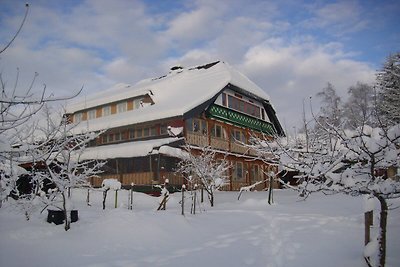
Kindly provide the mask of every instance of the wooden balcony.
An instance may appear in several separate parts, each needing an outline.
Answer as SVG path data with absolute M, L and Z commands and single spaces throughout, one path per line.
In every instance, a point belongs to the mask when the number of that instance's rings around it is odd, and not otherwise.
M 247 148 L 240 144 L 236 142 L 232 142 L 231 145 L 231 151 L 235 153 L 242 154 L 248 154 L 248 148 Z
M 192 133 L 188 133 L 186 137 L 187 143 L 191 145 L 195 145 L 201 147 L 205 147 L 209 145 L 208 142 L 208 137 L 209 136 L 200 134 Z
M 229 141 L 224 139 L 218 138 L 212 138 L 210 139 L 211 143 L 212 144 L 210 144 L 212 148 L 220 149 L 222 150 L 229 151 Z

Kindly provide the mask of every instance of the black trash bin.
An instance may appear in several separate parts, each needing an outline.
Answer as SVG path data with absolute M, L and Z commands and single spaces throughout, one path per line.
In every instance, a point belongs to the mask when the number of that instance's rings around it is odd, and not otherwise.
M 49 208 L 48 213 L 47 222 L 57 224 L 55 225 L 63 224 L 65 219 L 64 212 L 65 211 L 59 210 L 50 210 Z M 71 223 L 78 221 L 78 210 L 71 210 L 70 216 L 71 220 Z

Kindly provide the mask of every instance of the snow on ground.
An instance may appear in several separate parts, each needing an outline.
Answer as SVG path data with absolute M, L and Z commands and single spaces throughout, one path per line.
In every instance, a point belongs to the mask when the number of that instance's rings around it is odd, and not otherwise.
M 345 266 L 358 267 L 365 266 L 363 255 L 364 230 L 363 223 L 363 199 L 341 195 L 327 196 L 316 194 L 303 201 L 299 201 L 295 192 L 287 190 L 275 190 L 275 205 L 267 205 L 267 192 L 246 192 L 242 194 L 240 201 L 237 201 L 237 192 L 218 192 L 216 196 L 216 206 L 212 209 L 205 202 L 196 215 L 190 215 L 190 207 L 187 203 L 186 216 L 180 215 L 180 193 L 172 194 L 165 211 L 156 211 L 160 200 L 140 193 L 134 193 L 134 210 L 127 210 L 128 191 L 119 191 L 118 197 L 120 208 L 114 209 L 114 194 L 110 193 L 107 199 L 107 209 L 102 211 L 102 192 L 98 191 L 91 194 L 92 207 L 86 206 L 86 190 L 73 190 L 74 206 L 79 209 L 79 221 L 73 224 L 68 232 L 64 231 L 63 225 L 57 226 L 46 222 L 46 212 L 34 215 L 30 222 L 25 221 L 23 215 L 14 212 L 7 208 L 6 202 L 0 210 L 0 266 L 85 266 L 89 267 L 184 266 L 228 266 L 232 267 L 257 266 L 277 267 L 322 266 Z M 388 247 L 387 266 L 400 266 L 400 256 L 398 252 L 400 245 L 400 208 L 389 212 Z

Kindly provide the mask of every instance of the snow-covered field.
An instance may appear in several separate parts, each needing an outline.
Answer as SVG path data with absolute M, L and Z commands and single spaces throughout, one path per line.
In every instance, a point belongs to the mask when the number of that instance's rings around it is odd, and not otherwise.
M 62 224 L 57 226 L 46 222 L 47 212 L 34 214 L 30 221 L 25 221 L 23 216 L 10 210 L 6 202 L 0 210 L 0 266 L 8 267 L 17 266 L 88 266 L 92 267 L 121 266 L 131 267 L 140 266 L 202 266 L 266 266 L 273 267 L 342 266 L 356 267 L 366 266 L 363 259 L 364 228 L 363 223 L 363 199 L 341 195 L 327 196 L 316 194 L 303 201 L 299 201 L 295 192 L 287 190 L 275 190 L 275 204 L 270 206 L 266 203 L 267 192 L 245 192 L 238 202 L 236 192 L 218 192 L 216 196 L 216 206 L 211 209 L 206 202 L 196 215 L 191 215 L 189 204 L 186 205 L 186 215 L 182 217 L 179 202 L 181 197 L 180 193 L 172 194 L 165 211 L 156 211 L 160 199 L 138 193 L 134 194 L 134 211 L 127 209 L 128 191 L 119 191 L 119 208 L 114 208 L 114 194 L 110 191 L 107 201 L 107 209 L 102 211 L 102 192 L 92 192 L 91 197 L 92 207 L 86 206 L 86 191 L 74 190 L 73 197 L 75 207 L 79 209 L 79 221 L 72 224 L 69 231 L 65 232 Z M 400 208 L 389 211 L 387 266 L 400 266 Z

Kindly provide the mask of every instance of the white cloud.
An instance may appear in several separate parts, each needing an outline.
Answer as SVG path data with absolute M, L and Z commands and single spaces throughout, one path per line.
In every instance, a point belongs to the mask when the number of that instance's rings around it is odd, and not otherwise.
M 363 6 L 355 1 L 340 1 L 338 2 L 325 4 L 325 3 L 321 6 L 314 7 L 310 10 L 314 17 L 305 21 L 303 24 L 304 26 L 314 28 L 322 28 L 337 35 L 342 35 L 362 30 L 366 28 L 370 22 L 363 16 Z
M 279 115 L 283 119 L 290 125 L 298 125 L 301 119 L 302 101 L 310 96 L 314 96 L 326 86 L 327 82 L 331 82 L 336 88 L 340 95 L 345 96 L 347 89 L 358 81 L 368 83 L 372 83 L 374 79 L 374 71 L 368 64 L 349 59 L 340 55 L 345 53 L 329 53 L 331 46 L 330 44 L 324 45 L 312 43 L 290 44 L 284 44 L 282 40 L 273 39 L 267 41 L 260 45 L 251 48 L 244 57 L 243 64 L 238 67 L 252 79 L 270 95 Z

